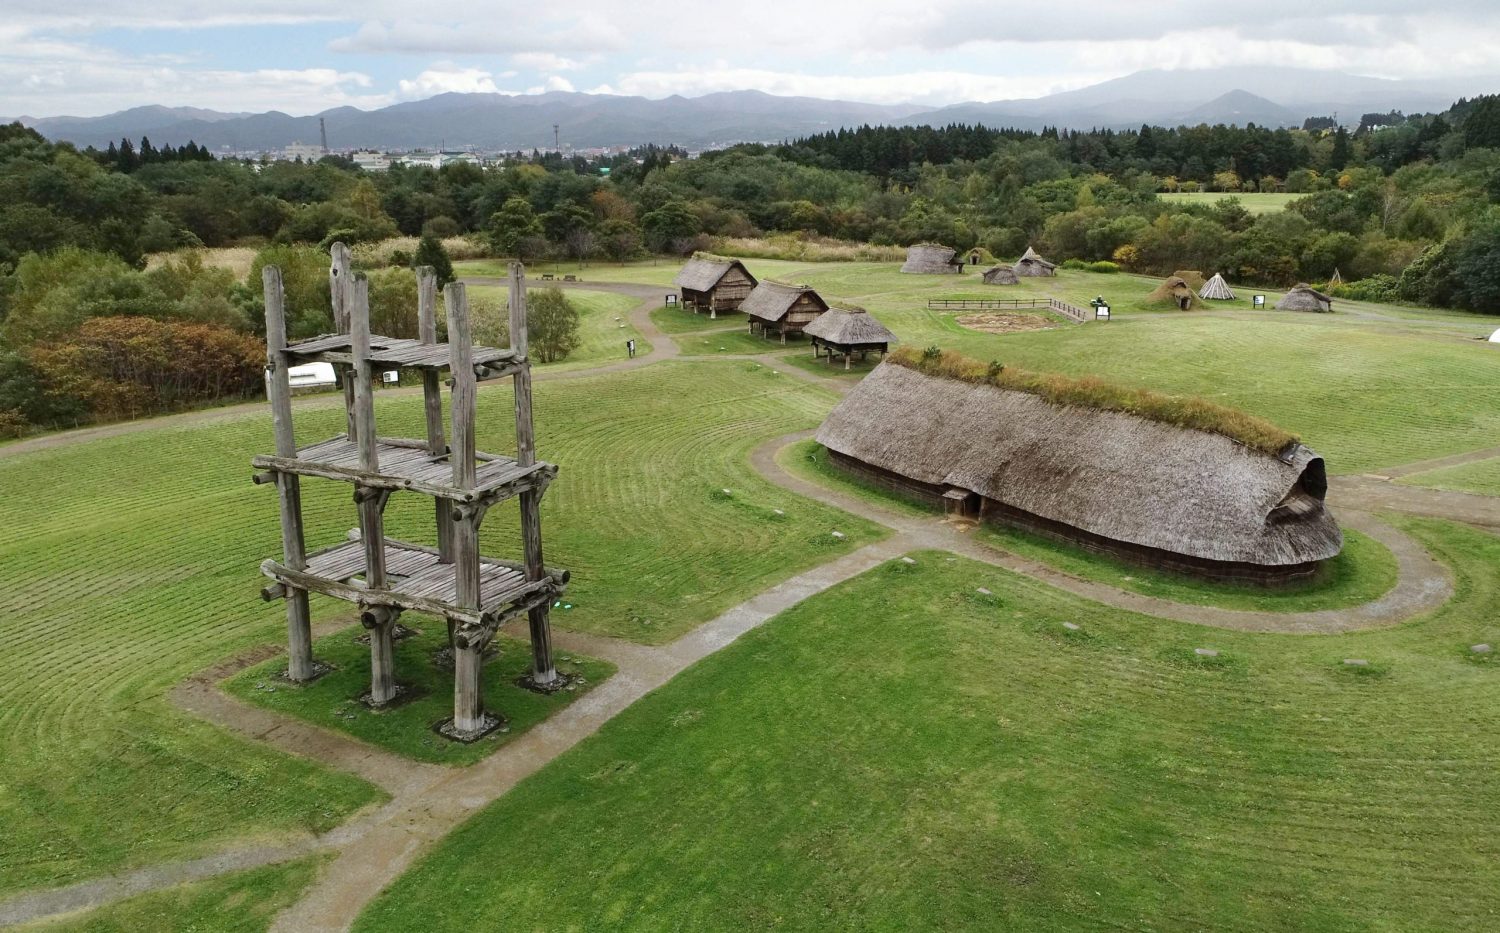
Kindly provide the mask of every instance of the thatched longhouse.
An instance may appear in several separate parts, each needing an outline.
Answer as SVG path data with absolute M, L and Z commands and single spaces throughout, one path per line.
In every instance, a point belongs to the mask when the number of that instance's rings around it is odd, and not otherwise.
M 983 272 L 982 279 L 983 283 L 989 285 L 1015 285 L 1019 283 L 1019 278 L 1012 266 L 997 265 Z
M 1232 290 L 1221 274 L 1216 274 L 1205 284 L 1199 292 L 1199 297 L 1206 300 L 1233 300 L 1235 296 Z
M 826 353 L 831 364 L 838 355 L 843 357 L 845 370 L 849 369 L 853 354 L 858 353 L 862 361 L 871 352 L 878 352 L 884 357 L 895 338 L 894 334 L 861 307 L 832 307 L 804 328 L 804 332 L 812 341 L 815 359 Z
M 1342 533 L 1323 503 L 1327 485 L 1323 460 L 1307 447 L 1293 443 L 1279 456 L 1257 450 L 1228 437 L 1119 412 L 1056 404 L 1032 393 L 930 374 L 888 360 L 856 386 L 827 418 L 816 435 L 835 463 L 872 481 L 929 504 L 956 508 L 971 517 L 1012 525 L 1148 565 L 1219 579 L 1273 584 L 1305 578 L 1342 549 Z
M 785 344 L 788 333 L 801 333 L 805 327 L 829 309 L 828 305 L 812 287 L 804 285 L 790 285 L 769 281 L 762 281 L 756 285 L 740 307 L 750 318 L 750 328 L 753 333 L 758 326 L 762 334 L 777 333 Z
M 1013 268 L 1017 275 L 1034 277 L 1055 276 L 1056 265 L 1040 256 L 1032 247 L 1029 246 Z
M 1311 312 L 1331 312 L 1331 297 L 1314 289 L 1309 285 L 1304 283 L 1299 283 L 1290 290 L 1275 306 L 1277 310 L 1287 310 Z
M 920 243 L 908 247 L 905 261 L 900 269 L 902 273 L 925 274 L 956 274 L 961 272 L 963 263 L 962 258 L 955 258 L 955 250 L 940 244 Z
M 705 254 L 695 254 L 679 272 L 673 282 L 681 289 L 681 303 L 695 311 L 707 310 L 711 317 L 717 317 L 718 313 L 738 310 L 758 281 L 739 260 L 715 257 Z

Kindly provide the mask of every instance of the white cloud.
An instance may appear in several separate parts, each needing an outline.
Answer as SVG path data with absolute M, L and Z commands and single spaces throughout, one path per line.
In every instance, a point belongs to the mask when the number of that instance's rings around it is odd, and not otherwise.
M 591 88 L 592 93 L 635 95 L 656 98 L 678 94 L 689 96 L 751 88 L 775 95 L 832 98 L 886 104 L 910 102 L 939 105 L 967 100 L 989 100 L 1040 96 L 1101 81 L 1124 72 L 1074 72 L 1066 77 L 1012 77 L 955 71 L 930 71 L 877 75 L 825 75 L 727 67 L 721 64 L 713 68 L 670 71 L 639 71 L 621 75 L 614 81 Z
M 517 69 L 541 72 L 551 72 L 577 70 L 585 66 L 583 62 L 548 52 L 526 52 L 512 55 L 509 60 L 512 66 Z
M 398 81 L 398 95 L 404 99 L 422 99 L 444 93 L 499 93 L 500 89 L 496 86 L 492 72 L 474 68 L 462 68 L 448 64 L 441 64 L 422 72 L 415 79 Z

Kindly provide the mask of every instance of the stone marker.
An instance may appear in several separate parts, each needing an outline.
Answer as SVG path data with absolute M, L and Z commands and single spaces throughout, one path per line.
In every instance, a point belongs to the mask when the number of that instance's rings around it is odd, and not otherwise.
M 785 512 L 783 510 L 778 508 L 773 510 L 774 514 L 779 515 L 785 515 Z
M 978 593 L 986 596 L 993 595 L 991 591 L 984 587 L 980 587 L 976 589 Z
M 916 563 L 915 560 L 907 556 L 903 556 L 900 561 L 905 564 L 912 565 Z
M 1194 650 L 1196 655 L 1204 657 L 1217 657 L 1219 654 L 1218 650 L 1205 648 L 1195 648 Z
M 1062 624 L 1065 629 L 1072 631 L 1077 631 L 1081 630 L 1081 626 L 1073 622 L 1063 622 Z
M 1492 646 L 1486 643 L 1472 645 L 1470 649 L 1472 653 L 1482 654 L 1490 653 L 1492 650 Z
M 845 534 L 836 530 L 831 532 L 832 536 L 839 539 L 842 539 L 846 537 Z
M 1365 659 L 1347 658 L 1343 660 L 1344 665 L 1361 667 L 1368 666 L 1369 662 Z

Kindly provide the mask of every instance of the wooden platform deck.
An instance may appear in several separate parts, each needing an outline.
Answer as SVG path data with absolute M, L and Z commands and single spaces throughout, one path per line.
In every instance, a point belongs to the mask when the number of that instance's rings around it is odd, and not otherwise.
M 374 488 L 415 491 L 460 502 L 498 502 L 531 488 L 544 489 L 558 471 L 554 465 L 544 462 L 524 467 L 511 458 L 477 451 L 474 488 L 458 488 L 453 485 L 452 464 L 448 454 L 433 456 L 424 441 L 402 438 L 377 438 L 377 471 L 369 474 L 361 469 L 358 446 L 344 435 L 300 448 L 295 459 L 259 454 L 251 460 L 255 468 L 347 481 Z
M 310 554 L 304 571 L 294 571 L 271 559 L 261 564 L 262 573 L 281 583 L 364 605 L 389 605 L 412 611 L 425 612 L 467 622 L 498 626 L 514 615 L 560 594 L 565 586 L 566 574 L 554 572 L 537 581 L 528 581 L 518 565 L 490 558 L 480 557 L 480 606 L 476 609 L 457 605 L 455 565 L 441 562 L 436 550 L 387 538 L 384 548 L 388 589 L 371 591 L 364 586 L 365 561 L 364 544 L 356 539 Z
M 417 340 L 371 335 L 370 363 L 375 366 L 444 369 L 450 366 L 450 351 L 447 344 L 429 344 Z M 349 334 L 332 334 L 288 344 L 285 352 L 293 358 L 293 364 L 310 362 L 353 363 L 352 340 Z M 514 367 L 521 360 L 513 350 L 474 346 L 472 350 L 473 366 L 479 376 L 497 375 Z

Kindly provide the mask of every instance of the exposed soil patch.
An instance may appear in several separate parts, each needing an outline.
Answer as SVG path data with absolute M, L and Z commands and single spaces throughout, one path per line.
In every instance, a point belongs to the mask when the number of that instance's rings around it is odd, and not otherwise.
M 1042 316 L 1009 312 L 979 312 L 957 316 L 956 321 L 960 325 L 977 331 L 994 334 L 1003 334 L 1055 328 L 1056 323 Z

